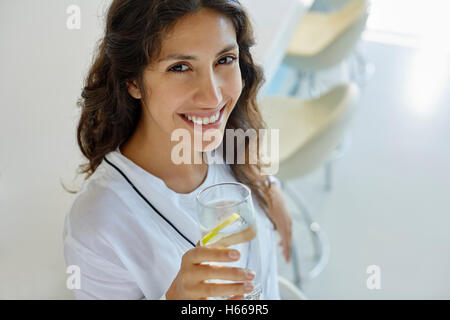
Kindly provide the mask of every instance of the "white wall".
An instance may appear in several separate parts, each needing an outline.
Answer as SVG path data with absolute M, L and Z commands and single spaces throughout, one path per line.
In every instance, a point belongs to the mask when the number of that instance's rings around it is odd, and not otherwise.
M 46 0 L 42 1 L 26 0 L 1 0 L 0 5 L 0 145 L 0 299 L 69 299 L 73 297 L 72 292 L 65 287 L 66 276 L 62 244 L 62 230 L 64 217 L 73 199 L 73 195 L 66 192 L 60 185 L 60 180 L 70 187 L 77 187 L 83 179 L 80 175 L 75 181 L 77 167 L 83 160 L 76 144 L 76 128 L 79 112 L 76 101 L 81 92 L 82 82 L 90 63 L 95 42 L 101 34 L 104 21 L 102 17 L 110 1 L 92 0 Z M 69 30 L 65 24 L 70 14 L 65 12 L 71 4 L 78 5 L 81 10 L 81 29 Z

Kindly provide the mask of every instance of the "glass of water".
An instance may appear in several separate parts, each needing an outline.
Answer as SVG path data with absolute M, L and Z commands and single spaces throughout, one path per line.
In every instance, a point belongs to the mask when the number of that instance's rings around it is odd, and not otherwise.
M 244 294 L 244 298 L 248 300 L 259 300 L 262 292 L 261 279 L 261 267 L 260 248 L 257 235 L 256 223 L 251 194 L 251 190 L 243 184 L 236 182 L 226 182 L 207 187 L 199 192 L 197 196 L 198 216 L 198 220 L 202 237 L 201 246 L 222 246 L 237 249 L 240 253 L 240 260 L 228 263 L 220 263 L 208 262 L 208 264 L 217 264 L 248 269 L 255 273 L 255 277 L 252 282 L 255 289 L 250 293 Z M 207 282 L 222 283 L 230 283 L 235 281 L 214 279 Z

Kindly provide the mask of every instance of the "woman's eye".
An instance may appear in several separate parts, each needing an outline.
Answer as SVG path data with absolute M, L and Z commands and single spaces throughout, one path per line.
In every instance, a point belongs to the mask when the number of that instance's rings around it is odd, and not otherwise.
M 188 71 L 189 67 L 185 64 L 179 64 L 174 66 L 169 69 L 170 72 L 181 73 Z M 227 56 L 223 58 L 222 58 L 218 61 L 220 65 L 225 64 L 232 64 L 237 58 L 233 56 Z
M 186 69 L 182 70 L 175 70 L 175 68 L 177 68 L 181 67 L 183 69 L 182 67 L 185 66 L 183 67 L 187 67 L 187 65 L 185 64 L 180 64 L 175 66 L 174 66 L 169 69 L 169 71 L 177 72 L 178 73 L 182 73 L 186 71 Z
M 218 61 L 221 61 L 225 59 L 229 58 L 232 60 L 230 60 L 225 64 L 230 64 L 235 60 L 237 59 L 233 56 L 227 56 L 223 58 Z

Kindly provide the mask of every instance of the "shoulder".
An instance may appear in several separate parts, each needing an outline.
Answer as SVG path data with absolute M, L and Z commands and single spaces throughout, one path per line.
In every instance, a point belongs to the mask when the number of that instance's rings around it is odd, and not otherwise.
M 123 187 L 114 182 L 112 179 L 103 175 L 92 175 L 89 179 L 85 181 L 82 187 L 74 199 L 72 207 L 70 211 L 72 214 L 76 214 L 80 211 L 87 211 L 112 210 L 123 205 L 123 201 L 119 195 Z
M 118 223 L 119 218 L 125 215 L 130 211 L 123 199 L 123 194 L 120 189 L 121 185 L 114 181 L 114 177 L 110 177 L 107 172 L 103 171 L 103 168 L 99 166 L 99 171 L 96 170 L 92 176 L 84 182 L 80 190 L 77 194 L 66 216 L 66 226 L 70 226 L 69 231 L 75 236 L 80 236 L 85 237 L 105 230 Z

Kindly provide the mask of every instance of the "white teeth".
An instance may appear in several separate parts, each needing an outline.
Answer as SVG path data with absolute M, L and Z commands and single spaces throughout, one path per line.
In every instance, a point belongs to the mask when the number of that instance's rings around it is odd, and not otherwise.
M 216 122 L 219 118 L 220 114 L 220 111 L 217 112 L 217 113 L 209 118 L 199 118 L 188 116 L 190 115 L 185 116 L 187 119 L 197 124 L 201 125 L 205 125 Z

